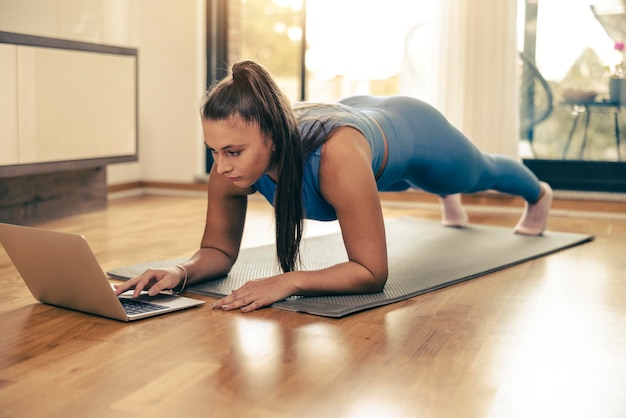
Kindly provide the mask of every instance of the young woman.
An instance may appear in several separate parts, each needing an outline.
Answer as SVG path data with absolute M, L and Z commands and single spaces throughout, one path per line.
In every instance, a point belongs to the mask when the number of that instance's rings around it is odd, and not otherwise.
M 208 204 L 205 228 L 200 248 L 187 262 L 169 269 L 149 270 L 117 287 L 118 294 L 134 287 L 136 296 L 144 289 L 153 295 L 166 288 L 181 291 L 190 284 L 222 277 L 228 273 L 239 255 L 248 195 L 260 191 L 275 207 L 277 258 L 283 273 L 249 282 L 214 304 L 216 309 L 252 311 L 293 295 L 351 294 L 380 292 L 384 287 L 388 272 L 384 224 L 378 192 L 404 190 L 413 187 L 441 196 L 443 225 L 461 227 L 467 223 L 467 216 L 461 205 L 459 193 L 472 193 L 490 189 L 523 197 L 526 202 L 524 213 L 514 231 L 519 234 L 540 235 L 546 226 L 552 191 L 546 183 L 540 182 L 525 166 L 508 157 L 482 153 L 435 109 L 424 103 L 408 97 L 381 98 L 366 96 L 351 97 L 336 104 L 300 104 L 292 107 L 269 73 L 257 63 L 246 61 L 233 65 L 232 74 L 209 89 L 202 107 L 202 123 L 206 145 L 215 159 L 208 183 Z M 338 220 L 349 260 L 318 271 L 298 271 L 297 265 L 304 218 L 323 220 Z

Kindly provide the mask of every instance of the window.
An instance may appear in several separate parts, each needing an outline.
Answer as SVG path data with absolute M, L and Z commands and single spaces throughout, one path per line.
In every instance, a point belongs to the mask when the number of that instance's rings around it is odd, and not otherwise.
M 576 159 L 610 161 L 618 161 L 618 155 L 615 137 L 614 116 L 619 107 L 610 105 L 609 82 L 613 68 L 619 58 L 614 48 L 615 40 L 611 39 L 599 20 L 595 16 L 587 0 L 540 0 L 533 12 L 525 13 L 526 36 L 522 38 L 524 42 L 521 48 L 533 59 L 541 75 L 546 79 L 553 95 L 554 109 L 547 119 L 535 125 L 532 140 L 536 158 L 551 159 Z M 563 10 L 567 10 L 568 19 L 563 19 Z M 585 145 L 583 139 L 586 124 L 587 136 Z M 622 116 L 626 122 L 626 113 Z
M 402 84 L 414 68 L 409 68 L 413 63 L 407 61 L 406 44 L 411 36 L 422 35 L 432 16 L 433 4 L 429 1 L 407 2 L 403 0 L 389 0 L 384 8 L 364 7 L 362 0 L 343 0 L 339 2 L 328 0 L 305 1 L 301 0 L 212 0 L 228 9 L 222 19 L 228 23 L 224 31 L 227 41 L 224 45 L 225 57 L 215 64 L 222 65 L 222 73 L 226 72 L 228 64 L 245 59 L 252 59 L 266 66 L 277 79 L 281 87 L 292 100 L 335 101 L 348 95 L 361 94 L 390 95 L 400 93 Z M 351 28 L 346 31 L 344 18 L 359 9 L 358 18 L 351 20 Z
M 592 4 L 587 0 L 520 0 L 520 49 L 534 60 L 537 68 L 546 81 L 553 95 L 553 110 L 549 116 L 532 128 L 527 139 L 535 152 L 525 153 L 525 163 L 542 178 L 558 188 L 566 189 L 600 191 L 626 191 L 626 165 L 622 162 L 626 156 L 626 148 L 621 138 L 626 130 L 626 111 L 610 95 L 609 88 L 614 68 L 621 58 L 615 49 L 615 43 L 623 40 L 600 15 L 609 14 L 611 18 L 624 19 L 624 2 L 620 0 L 599 0 Z M 529 95 L 528 87 L 522 83 L 520 94 L 522 101 Z M 621 19 L 621 28 L 626 27 Z M 524 109 L 522 105 L 522 121 Z
M 373 3 L 365 3 L 361 0 L 315 0 L 307 2 L 307 47 L 306 56 L 307 78 L 307 98 L 316 101 L 336 101 L 347 96 L 360 94 L 385 95 L 400 94 L 406 81 L 416 80 L 416 72 L 424 71 L 428 66 L 423 63 L 418 63 L 405 53 L 409 44 L 416 44 L 419 35 L 422 47 L 429 47 L 430 26 L 435 2 L 424 1 L 386 0 L 384 7 L 368 7 Z M 350 27 L 346 29 L 346 16 L 355 16 L 350 21 Z M 358 15 L 353 11 L 358 10 Z

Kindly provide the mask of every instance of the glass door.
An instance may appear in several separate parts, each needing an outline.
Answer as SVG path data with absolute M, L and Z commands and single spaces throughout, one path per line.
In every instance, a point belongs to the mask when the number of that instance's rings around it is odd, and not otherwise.
M 626 31 L 624 0 L 610 0 L 591 2 L 587 0 L 520 0 L 519 16 L 520 24 L 519 48 L 527 62 L 522 64 L 520 95 L 521 154 L 531 169 L 558 188 L 578 190 L 609 191 L 626 191 L 626 145 L 622 139 L 626 130 L 626 102 L 613 86 L 626 76 L 621 69 Z

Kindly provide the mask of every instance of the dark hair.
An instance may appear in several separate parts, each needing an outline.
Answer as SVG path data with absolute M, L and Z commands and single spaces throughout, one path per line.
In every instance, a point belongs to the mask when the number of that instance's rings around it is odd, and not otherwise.
M 212 86 L 205 95 L 201 112 L 203 118 L 211 120 L 223 120 L 237 115 L 247 122 L 258 124 L 262 133 L 271 138 L 275 147 L 274 162 L 277 168 L 278 180 L 274 202 L 276 229 L 276 246 L 278 261 L 283 272 L 293 271 L 299 258 L 299 249 L 303 231 L 303 206 L 301 193 L 302 187 L 303 170 L 306 153 L 301 141 L 296 118 L 289 101 L 265 68 L 259 64 L 251 61 L 243 61 L 233 64 L 231 74 Z M 315 137 L 320 139 L 312 142 L 323 142 L 326 136 L 319 131 Z

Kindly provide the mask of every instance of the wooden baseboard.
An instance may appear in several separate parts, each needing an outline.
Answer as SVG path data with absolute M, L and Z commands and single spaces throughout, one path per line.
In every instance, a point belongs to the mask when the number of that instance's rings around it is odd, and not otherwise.
M 107 190 L 109 194 L 128 191 L 142 188 L 142 182 L 138 181 L 121 183 L 113 185 L 108 185 Z
M 136 189 L 162 189 L 176 191 L 206 191 L 206 183 L 191 183 L 169 182 L 141 181 L 135 181 L 131 182 L 123 183 L 108 186 L 108 193 L 114 193 L 125 192 Z

